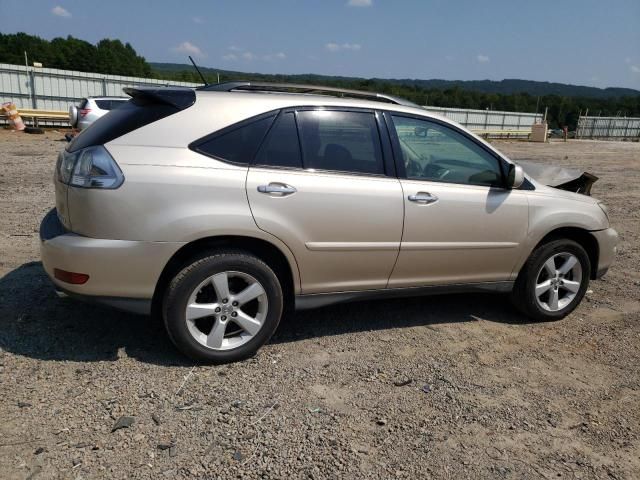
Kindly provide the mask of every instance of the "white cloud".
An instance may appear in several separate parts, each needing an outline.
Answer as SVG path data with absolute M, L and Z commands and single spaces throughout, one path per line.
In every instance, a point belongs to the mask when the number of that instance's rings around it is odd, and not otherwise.
M 372 0 L 348 0 L 347 5 L 347 6 L 352 7 L 368 7 L 372 6 Z
M 636 65 L 632 65 L 631 64 L 630 69 L 633 73 L 640 73 L 640 66 Z
M 197 24 L 204 24 L 205 22 L 204 18 L 203 18 L 199 16 L 194 16 L 193 18 L 192 16 L 192 21 Z
M 266 61 L 282 60 L 286 58 L 286 54 L 283 52 L 279 52 L 275 53 L 269 54 L 263 56 L 262 58 L 265 62 Z
M 357 51 L 361 50 L 361 45 L 354 43 L 347 43 L 339 44 L 331 42 L 324 45 L 326 49 L 331 52 L 336 52 L 344 50 Z
M 71 13 L 67 10 L 59 5 L 52 8 L 51 13 L 56 16 L 68 18 L 72 17 Z
M 481 63 L 486 63 L 490 62 L 490 60 L 489 56 L 482 54 L 478 54 L 476 57 L 477 61 Z
M 260 60 L 268 62 L 286 59 L 286 54 L 283 52 L 277 52 L 260 55 L 256 54 L 241 47 L 232 45 L 227 47 L 228 53 L 224 54 L 221 58 L 226 61 L 235 61 L 242 60 L 249 62 L 256 60 Z
M 188 41 L 185 41 L 170 49 L 172 52 L 177 53 L 191 55 L 198 57 L 205 57 L 206 55 L 199 47 Z

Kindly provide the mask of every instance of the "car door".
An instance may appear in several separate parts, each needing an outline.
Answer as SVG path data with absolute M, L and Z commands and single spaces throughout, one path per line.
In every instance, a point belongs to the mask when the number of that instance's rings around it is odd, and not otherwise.
M 504 161 L 467 133 L 447 123 L 393 113 L 385 116 L 389 125 L 404 198 L 405 214 L 403 237 L 398 260 L 389 281 L 389 287 L 401 287 L 501 281 L 510 280 L 528 229 L 528 204 L 526 191 L 504 189 Z
M 251 209 L 258 227 L 274 235 L 288 245 L 298 261 L 302 294 L 385 288 L 397 257 L 402 233 L 403 211 L 402 189 L 396 175 L 386 175 L 391 155 L 388 137 L 380 135 L 381 118 L 375 111 L 322 108 L 285 110 L 279 114 L 248 172 L 246 187 Z

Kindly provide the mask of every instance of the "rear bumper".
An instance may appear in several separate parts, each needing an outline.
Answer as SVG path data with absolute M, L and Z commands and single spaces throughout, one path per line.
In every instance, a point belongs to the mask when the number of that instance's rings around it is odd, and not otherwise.
M 618 233 L 612 228 L 607 228 L 609 229 L 591 232 L 591 233 L 598 242 L 599 250 L 598 263 L 595 278 L 598 279 L 605 275 L 613 262 L 617 251 L 617 246 L 619 239 Z
M 70 296 L 81 296 L 97 302 L 140 313 L 140 305 L 150 303 L 158 280 L 163 269 L 173 254 L 184 244 L 175 242 L 150 242 L 88 238 L 66 231 L 58 219 L 55 208 L 43 219 L 40 230 L 42 263 L 46 272 L 57 288 Z M 54 278 L 54 269 L 90 275 L 88 281 L 82 285 L 70 284 Z

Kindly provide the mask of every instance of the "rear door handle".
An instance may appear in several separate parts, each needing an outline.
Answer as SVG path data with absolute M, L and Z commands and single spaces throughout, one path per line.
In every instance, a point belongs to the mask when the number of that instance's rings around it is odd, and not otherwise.
M 416 203 L 423 204 L 430 204 L 434 203 L 438 201 L 438 197 L 427 192 L 419 192 L 408 196 L 408 200 Z
M 258 192 L 271 195 L 278 196 L 285 196 L 290 195 L 297 192 L 296 188 L 287 184 L 282 183 L 278 182 L 272 182 L 267 185 L 259 185 L 257 188 Z

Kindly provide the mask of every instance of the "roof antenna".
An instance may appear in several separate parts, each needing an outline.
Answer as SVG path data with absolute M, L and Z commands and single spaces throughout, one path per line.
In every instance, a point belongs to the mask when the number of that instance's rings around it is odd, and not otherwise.
M 197 72 L 200 76 L 205 86 L 208 84 L 204 76 L 200 70 L 191 56 L 189 55 L 188 57 L 191 62 L 196 70 Z

